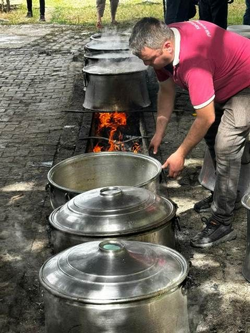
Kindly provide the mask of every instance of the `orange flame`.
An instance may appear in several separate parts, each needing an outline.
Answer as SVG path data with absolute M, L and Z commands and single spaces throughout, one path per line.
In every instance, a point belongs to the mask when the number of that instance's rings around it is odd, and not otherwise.
M 97 134 L 100 134 L 103 128 L 107 128 L 109 132 L 109 146 L 110 144 L 108 151 L 120 150 L 119 147 L 114 140 L 114 135 L 120 126 L 126 126 L 127 122 L 127 120 L 126 113 L 121 113 L 116 112 L 112 113 L 99 113 L 98 118 L 99 116 L 99 126 L 98 124 Z M 94 147 L 93 151 L 96 152 L 100 152 L 102 148 L 98 144 Z M 122 134 L 120 133 L 119 133 L 119 139 L 121 142 L 122 138 Z
M 119 131 L 119 127 L 127 125 L 127 117 L 126 113 L 121 113 L 117 112 L 107 113 L 105 112 L 97 114 L 99 123 L 96 133 L 97 135 L 102 136 L 102 131 L 105 130 L 108 135 L 108 139 L 109 147 L 106 149 L 98 144 L 94 147 L 93 152 L 100 152 L 104 150 L 109 151 L 125 151 L 126 149 L 124 142 L 122 142 L 123 138 L 123 134 Z M 130 150 L 137 154 L 141 148 L 139 143 L 135 142 Z M 118 130 L 117 136 L 119 140 L 114 140 L 114 135 Z

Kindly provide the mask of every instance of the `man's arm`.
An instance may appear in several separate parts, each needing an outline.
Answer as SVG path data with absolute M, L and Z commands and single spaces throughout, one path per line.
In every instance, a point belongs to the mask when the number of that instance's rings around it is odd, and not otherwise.
M 158 148 L 164 136 L 166 127 L 167 127 L 169 121 L 173 110 L 175 97 L 175 85 L 171 77 L 167 80 L 162 82 L 159 82 L 159 88 L 157 104 L 157 111 L 156 130 L 155 134 L 151 140 L 149 148 L 153 148 L 153 153 L 156 154 L 158 150 Z
M 203 108 L 196 110 L 197 115 L 187 135 L 182 143 L 176 151 L 176 152 L 171 155 L 170 156 L 163 165 L 163 168 L 169 167 L 169 176 L 174 178 L 178 176 L 184 167 L 184 162 L 187 155 L 204 137 L 212 124 L 215 120 L 214 102 L 211 102 L 210 104 Z

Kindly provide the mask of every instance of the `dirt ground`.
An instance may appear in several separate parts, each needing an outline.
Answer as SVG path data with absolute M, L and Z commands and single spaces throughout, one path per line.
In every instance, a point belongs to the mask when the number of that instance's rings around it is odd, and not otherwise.
M 35 26 L 11 27 L 1 26 L 0 35 L 0 89 L 2 96 L 0 103 L 0 120 L 1 136 L 0 143 L 1 201 L 0 226 L 0 333 L 45 333 L 43 296 L 38 277 L 40 266 L 53 254 L 49 241 L 48 217 L 52 210 L 49 200 L 49 195 L 45 190 L 47 174 L 51 166 L 64 159 L 83 152 L 84 142 L 80 139 L 89 126 L 91 120 L 88 114 L 81 113 L 84 95 L 82 87 L 83 48 L 90 36 L 79 27 Z M 190 332 L 239 333 L 250 333 L 250 286 L 241 273 L 247 242 L 246 236 L 247 224 L 246 210 L 242 208 L 235 213 L 234 226 L 237 232 L 237 239 L 206 250 L 195 249 L 190 246 L 189 241 L 202 227 L 201 216 L 193 210 L 193 204 L 210 193 L 201 186 L 198 180 L 206 145 L 202 141 L 187 158 L 185 170 L 179 180 L 170 180 L 165 173 L 158 192 L 170 198 L 177 203 L 181 230 L 177 232 L 178 249 L 186 258 L 190 264 L 188 280 L 188 303 Z M 159 153 L 155 157 L 163 163 L 167 156 L 176 149 L 183 139 L 194 118 L 192 109 L 186 92 L 178 90 L 175 110 Z M 148 84 L 153 112 L 147 113 L 146 120 L 147 135 L 152 136 L 154 132 L 157 85 L 153 72 L 148 70 Z

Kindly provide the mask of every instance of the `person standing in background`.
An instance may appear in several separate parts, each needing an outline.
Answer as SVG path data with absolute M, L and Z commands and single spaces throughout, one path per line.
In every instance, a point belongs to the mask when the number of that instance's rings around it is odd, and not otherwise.
M 195 4 L 197 4 L 199 0 L 166 0 L 166 2 L 164 2 L 165 6 L 164 11 L 164 20 L 166 24 L 170 24 L 176 22 L 188 21 L 190 18 L 194 17 L 196 13 L 196 9 Z
M 228 4 L 233 2 L 235 0 L 199 0 L 199 19 L 211 22 L 225 29 L 227 29 L 228 8 Z
M 246 6 L 245 15 L 244 13 L 243 20 L 243 24 L 246 25 L 250 25 L 250 0 L 245 0 Z
M 102 29 L 102 22 L 101 22 L 104 12 L 105 8 L 106 0 L 96 0 L 97 14 L 97 22 L 96 26 L 98 29 Z M 113 25 L 117 25 L 117 21 L 115 19 L 119 0 L 110 0 L 111 21 L 112 26 Z
M 40 21 L 45 21 L 45 0 L 39 0 L 40 6 Z M 32 0 L 27 0 L 27 9 L 28 11 L 26 17 L 29 18 L 33 17 L 32 4 Z

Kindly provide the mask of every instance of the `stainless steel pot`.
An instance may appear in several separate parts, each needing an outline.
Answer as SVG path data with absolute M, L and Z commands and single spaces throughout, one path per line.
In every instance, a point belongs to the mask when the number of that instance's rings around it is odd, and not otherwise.
M 125 51 L 123 52 L 118 52 L 102 53 L 98 53 L 89 55 L 85 54 L 84 57 L 84 66 L 93 65 L 97 64 L 97 62 L 102 63 L 100 64 L 105 66 L 105 65 L 109 64 L 109 65 L 113 63 L 129 61 L 138 62 L 139 65 L 143 62 L 139 58 L 135 56 L 130 52 Z
M 90 241 L 98 240 L 100 241 L 106 238 L 110 238 L 133 240 L 155 243 L 175 248 L 175 216 L 176 210 L 172 202 L 144 188 L 121 186 L 119 187 L 108 187 L 91 190 L 78 195 L 62 206 L 54 210 L 49 217 L 49 221 L 52 228 L 51 235 L 51 242 L 56 253 L 75 245 Z
M 247 245 L 245 257 L 243 265 L 243 269 L 242 271 L 243 275 L 248 282 L 250 282 L 250 193 L 248 193 L 244 195 L 241 201 L 242 205 L 247 209 Z
M 97 41 L 92 40 L 84 46 L 84 52 L 88 55 L 92 55 L 97 53 L 120 52 L 129 51 L 129 45 L 127 41 L 123 41 L 119 42 L 120 41 L 114 41 L 110 40 L 105 42 L 99 43 L 101 42 Z
M 51 204 L 54 209 L 64 204 L 76 195 L 89 190 L 102 187 L 113 186 L 128 186 L 143 187 L 155 192 L 159 181 L 162 168 L 161 163 L 157 160 L 147 155 L 124 152 L 104 152 L 100 153 L 90 153 L 78 155 L 67 159 L 57 164 L 49 170 L 47 177 L 49 182 L 47 188 L 49 191 Z
M 85 75 L 85 97 L 83 107 L 87 109 L 103 112 L 124 111 L 134 111 L 139 110 L 150 105 L 149 95 L 147 87 L 146 74 L 147 67 L 142 63 L 138 63 L 139 61 L 113 63 L 105 66 L 97 65 L 92 65 L 82 68 Z
M 41 268 L 39 278 L 44 290 L 45 312 L 46 333 L 131 333 L 189 333 L 187 309 L 187 296 L 183 285 L 188 273 L 188 267 L 185 258 L 177 252 L 164 246 L 147 243 L 131 241 L 108 241 L 100 242 L 90 242 L 79 245 L 64 251 L 48 260 Z
M 125 33 L 125 32 L 123 33 L 97 33 L 91 36 L 90 39 L 97 42 L 106 42 L 106 43 L 111 41 L 122 42 L 128 43 L 129 42 L 129 38 L 131 34 L 129 33 Z
M 249 38 L 250 38 L 250 26 L 248 25 L 231 25 L 227 27 L 227 30 L 233 32 L 234 32 L 244 37 Z

